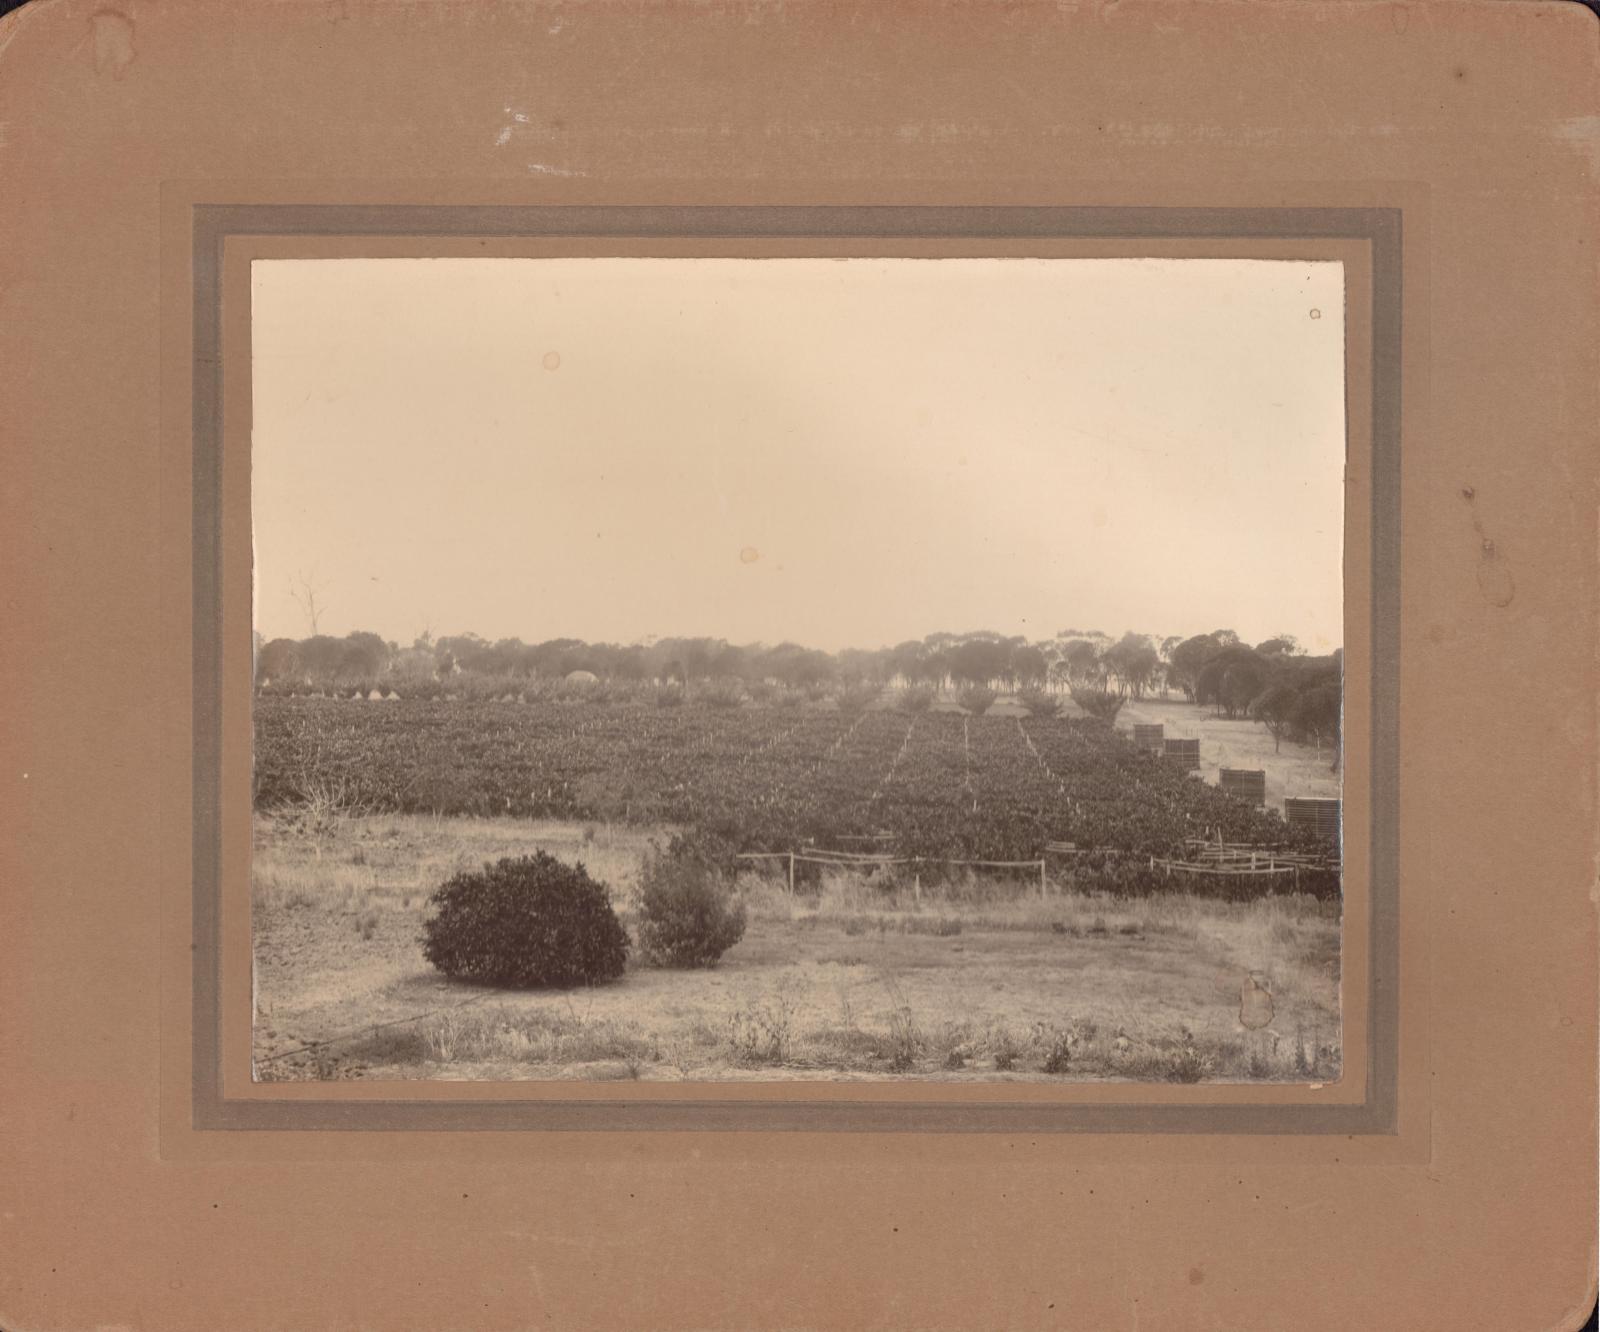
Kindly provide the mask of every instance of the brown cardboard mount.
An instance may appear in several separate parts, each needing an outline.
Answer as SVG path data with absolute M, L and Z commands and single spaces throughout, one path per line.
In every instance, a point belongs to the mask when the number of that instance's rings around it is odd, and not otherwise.
M 0 528 L 6 571 L 0 795 L 0 1327 L 81 1328 L 1577 1328 L 1594 1302 L 1596 1261 L 1597 423 L 1600 419 L 1600 117 L 1595 16 L 1579 4 L 1279 2 L 841 3 L 37 0 L 0 20 Z M 1349 1076 L 1330 1088 L 901 1088 L 251 1084 L 248 1069 L 248 657 L 248 316 L 239 279 L 256 255 L 337 254 L 1243 253 L 1341 256 L 1351 271 L 1348 601 L 1351 869 L 1346 984 Z

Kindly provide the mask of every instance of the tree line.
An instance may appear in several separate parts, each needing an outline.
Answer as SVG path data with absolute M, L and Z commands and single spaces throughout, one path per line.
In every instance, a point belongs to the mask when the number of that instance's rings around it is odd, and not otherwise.
M 889 647 L 828 652 L 791 642 L 738 644 L 712 637 L 672 637 L 621 645 L 561 637 L 530 644 L 511 637 L 492 641 L 470 633 L 436 638 L 425 632 L 406 647 L 370 632 L 256 640 L 257 685 L 322 689 L 381 681 L 403 691 L 406 681 L 447 681 L 464 676 L 506 681 L 559 680 L 580 671 L 611 682 L 642 684 L 758 683 L 815 693 L 868 686 L 1070 691 L 1096 715 L 1114 716 L 1119 700 L 1177 693 L 1226 717 L 1258 719 L 1274 737 L 1337 747 L 1342 693 L 1342 655 L 1310 656 L 1287 634 L 1251 646 L 1226 628 L 1185 638 L 1128 632 L 1117 638 L 1095 630 L 1067 629 L 1044 641 L 989 632 L 937 633 Z

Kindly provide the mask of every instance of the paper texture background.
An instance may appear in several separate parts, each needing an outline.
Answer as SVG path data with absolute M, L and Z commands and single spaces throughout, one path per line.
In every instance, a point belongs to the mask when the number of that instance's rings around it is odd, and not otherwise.
M 1577 4 L 566 5 L 94 3 L 46 0 L 0 21 L 0 424 L 7 610 L 0 852 L 6 923 L 0 979 L 0 1322 L 9 1328 L 415 1327 L 1572 1327 L 1594 1300 L 1595 1084 L 1597 204 L 1596 21 Z M 1014 1134 L 195 1132 L 173 1049 L 190 1022 L 190 497 L 165 463 L 188 441 L 190 367 L 171 345 L 191 293 L 183 211 L 194 199 L 262 203 L 1114 205 L 1403 208 L 1407 259 L 1401 611 L 1401 1099 L 1396 1133 L 1342 1138 Z

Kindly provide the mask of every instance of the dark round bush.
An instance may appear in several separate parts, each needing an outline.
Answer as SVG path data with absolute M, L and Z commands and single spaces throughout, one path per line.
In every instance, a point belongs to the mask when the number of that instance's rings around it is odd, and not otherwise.
M 714 849 L 693 839 L 675 838 L 665 852 L 653 846 L 644 856 L 640 881 L 638 934 L 641 953 L 653 964 L 672 967 L 699 968 L 714 966 L 726 950 L 742 939 L 747 921 L 744 906 L 734 896 Z
M 974 715 L 984 715 L 997 699 L 997 692 L 989 687 L 967 687 L 958 696 L 962 707 Z
M 629 945 L 627 935 L 611 906 L 607 889 L 590 877 L 582 864 L 568 865 L 542 851 L 531 857 L 505 858 L 477 872 L 458 873 L 432 894 L 430 901 L 437 912 L 424 923 L 424 955 L 430 963 L 452 978 L 515 988 L 563 988 L 609 981 L 623 974 Z

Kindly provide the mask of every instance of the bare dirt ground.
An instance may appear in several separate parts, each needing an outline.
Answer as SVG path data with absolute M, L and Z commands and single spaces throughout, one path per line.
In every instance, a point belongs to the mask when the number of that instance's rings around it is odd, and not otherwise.
M 1332 753 L 1327 747 L 1320 751 L 1285 740 L 1277 752 L 1269 732 L 1258 722 L 1246 719 L 1232 720 L 1214 716 L 1211 709 L 1179 700 L 1146 699 L 1126 702 L 1118 713 L 1117 728 L 1131 732 L 1135 724 L 1161 723 L 1167 738 L 1199 738 L 1202 776 L 1213 785 L 1219 782 L 1220 768 L 1264 769 L 1266 776 L 1266 806 L 1281 813 L 1285 797 L 1340 798 L 1342 774 L 1330 768 Z
M 502 820 L 383 816 L 349 820 L 317 840 L 265 816 L 256 822 L 253 899 L 257 1003 L 255 1054 L 258 1078 L 652 1079 L 1217 1080 L 1331 1081 L 1339 1071 L 1338 907 L 1297 896 L 1230 905 L 1178 895 L 1125 901 L 1073 893 L 1040 898 L 1034 886 L 973 881 L 954 897 L 901 900 L 856 877 L 839 877 L 791 900 L 779 883 L 753 877 L 740 881 L 750 918 L 745 937 L 710 971 L 631 969 L 613 985 L 567 992 L 501 992 L 447 981 L 422 958 L 420 938 L 429 893 L 454 871 L 541 848 L 585 865 L 607 885 L 626 925 L 643 831 Z

